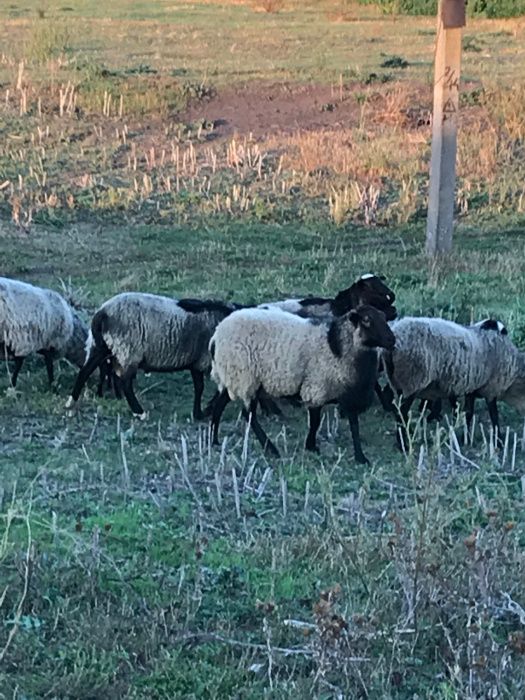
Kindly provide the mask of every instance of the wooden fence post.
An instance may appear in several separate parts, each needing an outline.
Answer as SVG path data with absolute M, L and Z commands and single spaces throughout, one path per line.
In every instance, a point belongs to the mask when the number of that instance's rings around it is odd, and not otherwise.
M 465 24 L 465 0 L 439 0 L 435 63 L 432 145 L 426 246 L 427 255 L 434 256 L 449 253 L 452 247 L 453 219 L 455 196 L 455 175 L 459 94 L 459 89 L 462 28 Z

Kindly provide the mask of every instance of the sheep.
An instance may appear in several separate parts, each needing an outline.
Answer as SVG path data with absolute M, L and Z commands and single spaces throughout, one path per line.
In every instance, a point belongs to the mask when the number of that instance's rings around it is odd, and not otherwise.
M 204 386 L 204 375 L 210 371 L 211 363 L 208 348 L 209 341 L 217 325 L 239 306 L 221 301 L 186 299 L 179 300 L 147 293 L 129 292 L 116 295 L 104 303 L 93 316 L 86 348 L 86 360 L 78 375 L 66 407 L 71 408 L 78 399 L 88 378 L 97 367 L 102 366 L 110 359 L 114 370 L 119 378 L 119 384 L 134 415 L 144 420 L 146 415 L 133 390 L 133 381 L 139 369 L 149 372 L 171 372 L 183 370 L 190 370 L 194 386 L 193 418 L 197 420 L 203 417 L 201 402 Z
M 395 294 L 384 282 L 384 277 L 368 273 L 363 275 L 353 284 L 348 288 L 339 292 L 334 298 L 310 297 L 299 299 L 287 299 L 282 301 L 261 303 L 257 308 L 270 309 L 280 309 L 306 318 L 319 317 L 340 316 L 361 305 L 370 305 L 384 312 L 387 321 L 394 320 L 398 314 L 394 304 Z
M 363 275 L 348 288 L 341 291 L 334 298 L 308 297 L 301 299 L 291 299 L 260 304 L 258 308 L 269 309 L 279 309 L 306 318 L 321 318 L 327 321 L 334 316 L 340 316 L 361 305 L 370 305 L 382 311 L 385 315 L 387 321 L 393 321 L 397 316 L 397 310 L 394 304 L 396 295 L 385 283 L 385 277 L 368 273 Z M 261 397 L 261 405 L 269 412 L 281 414 L 280 410 L 275 403 Z M 380 384 L 376 382 L 375 392 L 384 409 L 389 409 Z
M 488 319 L 471 326 L 465 326 L 440 318 L 419 318 L 407 317 L 390 324 L 396 338 L 394 350 L 382 352 L 382 360 L 391 388 L 402 397 L 398 419 L 398 443 L 406 445 L 406 422 L 411 404 L 416 397 L 432 401 L 448 398 L 454 401 L 464 396 L 467 424 L 470 429 L 473 416 L 475 398 L 480 397 L 486 400 L 493 428 L 497 435 L 499 431 L 497 400 L 502 399 L 521 410 L 525 410 L 525 355 L 516 348 L 510 339 L 504 326 L 499 322 Z
M 36 352 L 44 357 L 49 384 L 52 385 L 54 380 L 54 360 L 61 356 L 76 366 L 82 366 L 84 359 L 84 348 L 88 333 L 87 325 L 59 293 L 49 289 L 37 287 L 27 283 L 12 279 L 0 277 L 0 352 L 3 357 L 14 360 L 14 368 L 11 378 L 11 385 L 15 388 L 25 357 Z
M 353 440 L 355 458 L 358 463 L 368 463 L 360 443 L 358 415 L 370 405 L 378 367 L 376 347 L 393 348 L 394 336 L 388 325 L 382 312 L 371 306 L 364 305 L 326 323 L 301 318 L 278 309 L 248 309 L 237 311 L 219 324 L 210 342 L 212 365 L 211 377 L 216 382 L 221 393 L 213 408 L 212 419 L 212 436 L 214 444 L 218 444 L 218 429 L 222 413 L 230 400 L 241 399 L 244 405 L 243 413 L 265 450 L 278 458 L 279 453 L 258 422 L 256 414 L 257 399 L 261 391 L 272 398 L 298 396 L 309 411 L 309 430 L 305 445 L 306 450 L 317 451 L 316 437 L 321 417 L 321 408 L 328 403 L 337 402 L 348 417 Z

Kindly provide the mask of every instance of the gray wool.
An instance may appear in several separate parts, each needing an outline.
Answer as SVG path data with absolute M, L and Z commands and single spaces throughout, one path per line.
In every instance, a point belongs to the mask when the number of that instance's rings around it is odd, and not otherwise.
M 81 317 L 73 310 L 73 332 L 64 350 L 64 358 L 78 367 L 82 367 L 85 362 L 86 357 L 85 348 L 88 336 L 88 327 Z
M 7 278 L 0 278 L 0 344 L 9 355 L 24 357 L 42 350 L 54 351 L 57 356 L 63 356 L 81 367 L 84 357 L 83 349 L 86 337 L 80 331 L 81 320 L 62 296 L 53 290 L 37 287 L 27 283 Z
M 209 373 L 212 364 L 208 349 L 210 339 L 217 325 L 234 308 L 224 305 L 227 310 L 204 310 L 197 313 L 187 311 L 181 307 L 176 299 L 145 293 L 122 293 L 106 301 L 94 315 L 103 317 L 102 328 L 102 338 L 115 360 L 117 373 L 121 373 L 131 367 L 140 367 L 148 371 L 173 371 L 190 368 Z M 94 342 L 92 329 L 89 335 L 87 346 L 87 353 Z
M 329 325 L 315 324 L 308 320 L 278 309 L 245 309 L 234 313 L 219 324 L 210 343 L 213 359 L 211 376 L 221 391 L 226 389 L 232 400 L 241 399 L 247 409 L 261 387 L 270 397 L 299 395 L 307 407 L 319 407 L 341 398 L 358 378 L 352 359 L 355 352 L 362 347 L 359 331 L 346 315 L 336 320 L 341 353 L 339 357 L 335 355 L 328 342 Z
M 389 381 L 393 389 L 407 397 L 412 395 L 429 400 L 451 396 L 459 397 L 472 393 L 488 400 L 501 399 L 525 410 L 525 356 L 516 347 L 507 335 L 495 330 L 482 329 L 481 324 L 466 327 L 441 318 L 423 318 L 406 317 L 390 324 L 396 339 L 395 348 L 390 352 L 383 351 L 383 361 Z

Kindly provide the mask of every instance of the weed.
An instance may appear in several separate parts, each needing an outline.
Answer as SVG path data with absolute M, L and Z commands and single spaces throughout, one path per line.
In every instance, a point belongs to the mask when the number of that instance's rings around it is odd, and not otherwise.
M 410 65 L 408 61 L 400 56 L 394 55 L 385 57 L 381 63 L 381 67 L 390 68 L 406 68 Z

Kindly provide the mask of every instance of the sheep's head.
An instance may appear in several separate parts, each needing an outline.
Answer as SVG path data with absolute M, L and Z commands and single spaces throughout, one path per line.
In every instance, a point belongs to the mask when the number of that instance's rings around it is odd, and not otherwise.
M 334 303 L 334 314 L 341 315 L 361 305 L 367 305 L 372 306 L 384 312 L 387 321 L 394 320 L 397 316 L 397 311 L 394 305 L 395 298 L 395 294 L 384 282 L 384 277 L 370 274 L 366 274 L 348 288 L 339 292 L 335 298 Z
M 65 350 L 64 355 L 69 362 L 79 367 L 82 367 L 86 358 L 85 348 L 88 334 L 88 330 L 87 326 L 77 313 L 74 310 L 73 315 L 73 331 Z
M 395 336 L 388 324 L 384 313 L 373 306 L 367 305 L 362 305 L 352 310 L 348 314 L 349 319 L 355 328 L 354 337 L 357 332 L 360 344 L 370 348 L 381 347 L 391 351 L 394 347 L 395 343 Z

